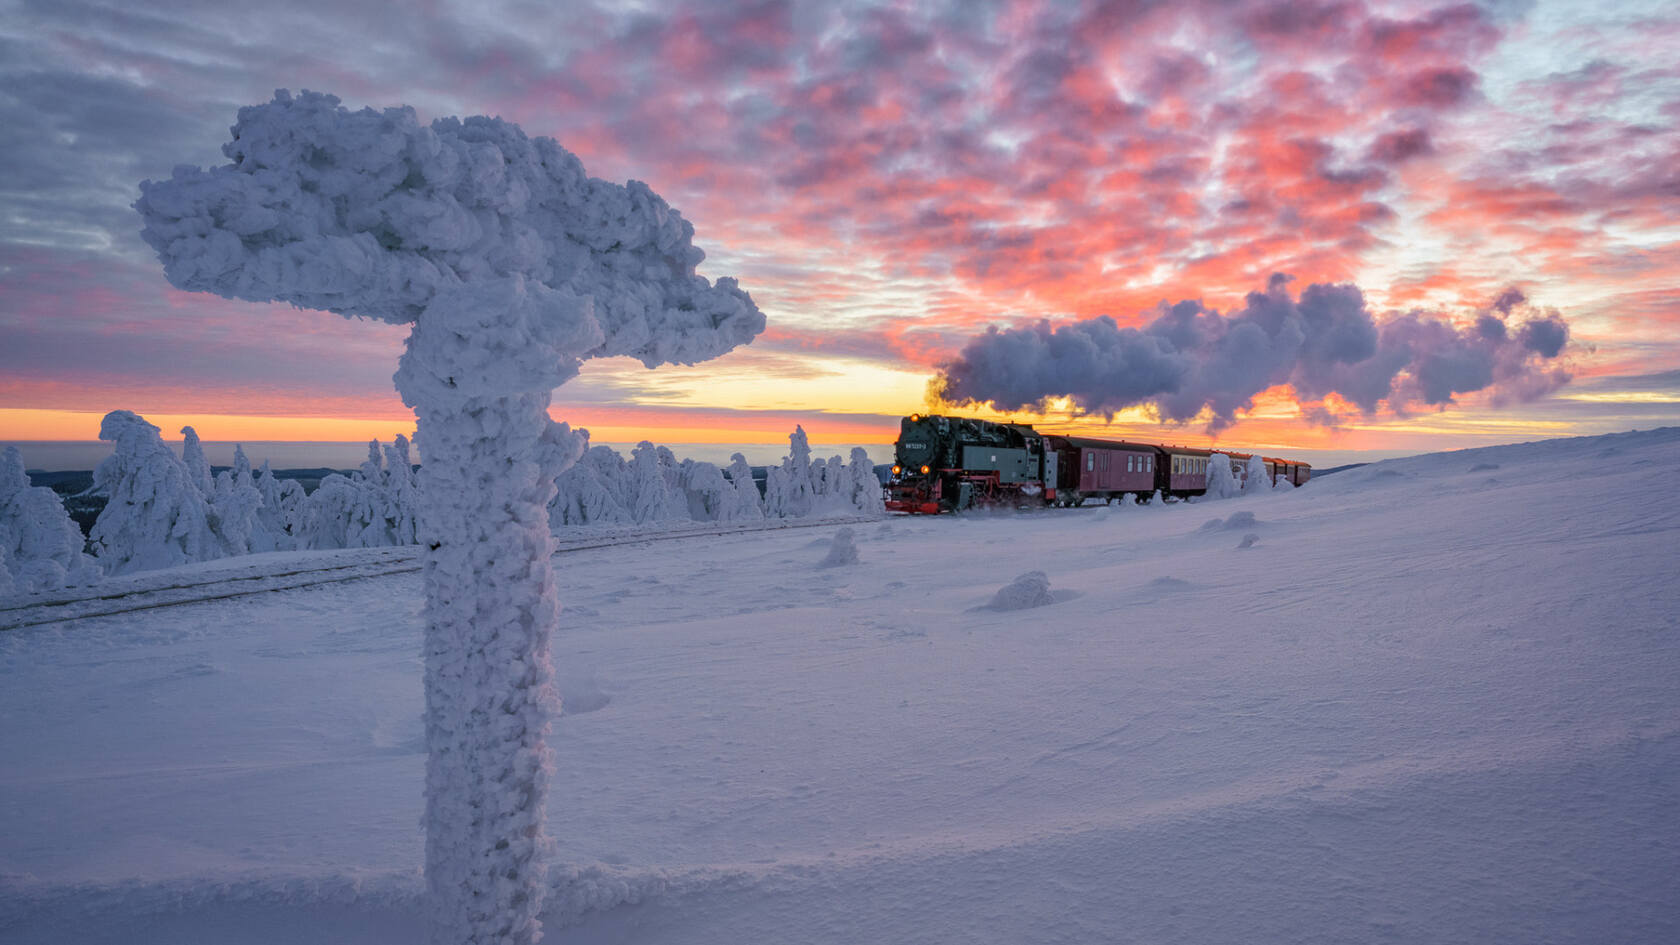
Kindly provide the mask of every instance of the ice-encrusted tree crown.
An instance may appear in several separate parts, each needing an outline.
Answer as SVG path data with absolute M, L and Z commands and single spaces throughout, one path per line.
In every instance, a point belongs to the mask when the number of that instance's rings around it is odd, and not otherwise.
M 181 165 L 168 180 L 143 182 L 137 208 L 144 220 L 143 238 L 158 252 L 170 283 L 182 289 L 253 301 L 275 301 L 395 323 L 424 322 L 423 312 L 448 295 L 452 310 L 511 305 L 516 319 L 446 316 L 457 332 L 529 331 L 544 354 L 574 362 L 560 367 L 562 381 L 582 358 L 628 354 L 648 366 L 705 361 L 750 340 L 764 328 L 765 318 L 732 277 L 710 282 L 695 271 L 705 254 L 692 244 L 693 226 L 643 183 L 615 184 L 586 176 L 580 161 L 549 137 L 529 138 L 518 126 L 495 117 L 443 118 L 423 127 L 410 107 L 349 111 L 332 95 L 280 90 L 269 103 L 241 108 L 223 152 L 233 163 L 207 169 Z M 513 354 L 530 339 L 510 340 L 503 353 Z

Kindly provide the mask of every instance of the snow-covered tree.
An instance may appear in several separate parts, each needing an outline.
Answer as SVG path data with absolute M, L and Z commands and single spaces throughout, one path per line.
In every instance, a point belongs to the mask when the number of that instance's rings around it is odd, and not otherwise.
M 1240 487 L 1233 474 L 1232 461 L 1227 455 L 1214 453 L 1207 458 L 1206 479 L 1207 485 L 1205 495 L 1207 499 L 1221 499 L 1233 497 L 1240 491 Z
M 252 549 L 252 534 L 257 529 L 256 519 L 263 502 L 262 495 L 255 485 L 249 462 L 241 446 L 236 444 L 233 468 L 216 475 L 211 502 L 211 524 L 222 543 L 224 554 L 230 556 L 249 554 Z
M 723 520 L 730 521 L 757 520 L 765 517 L 762 497 L 753 476 L 752 471 L 743 454 L 737 453 L 731 455 L 731 464 L 728 471 L 732 493 L 732 501 L 727 503 L 725 512 L 719 517 Z
M 633 493 L 630 509 L 634 521 L 639 524 L 687 519 L 686 500 L 671 486 L 665 474 L 665 464 L 661 460 L 660 451 L 665 448 L 654 446 L 650 441 L 642 441 L 632 452 L 630 471 Z
M 711 462 L 687 460 L 682 463 L 682 483 L 690 518 L 696 521 L 721 521 L 728 506 L 733 500 L 733 494 L 721 471 Z
M 807 436 L 801 425 L 796 425 L 796 431 L 789 436 L 791 450 L 781 466 L 785 481 L 785 491 L 781 503 L 781 512 L 770 517 L 802 517 L 810 514 L 814 504 L 815 491 L 812 485 L 810 451 Z
M 602 444 L 589 448 L 581 459 L 558 477 L 556 494 L 549 506 L 550 527 L 592 525 L 627 524 L 635 521 L 623 500 L 623 481 L 626 477 L 625 461 L 617 452 Z M 587 431 L 578 431 L 586 441 Z
M 392 444 L 384 448 L 385 455 L 384 484 L 385 488 L 387 526 L 394 545 L 418 544 L 418 489 L 415 481 L 409 442 L 404 434 L 397 434 Z
M 773 465 L 766 468 L 765 486 L 762 505 L 765 518 L 772 519 L 786 518 L 790 516 L 792 488 L 785 461 L 783 465 Z
M 194 428 L 190 425 L 182 427 L 180 431 L 183 436 L 182 461 L 187 470 L 190 482 L 208 502 L 214 496 L 214 486 L 211 466 L 202 447 L 200 439 Z
M 292 549 L 295 545 L 287 525 L 289 511 L 281 483 L 273 473 L 266 459 L 252 480 L 262 502 L 252 523 L 250 549 L 253 553 Z M 297 489 L 289 501 L 300 502 L 303 497 L 301 487 L 295 481 L 285 480 Z
M 704 254 L 692 244 L 693 227 L 643 183 L 619 185 L 587 177 L 577 157 L 498 118 L 440 119 L 422 127 L 410 108 L 348 112 L 330 95 L 280 93 L 268 104 L 242 109 L 224 153 L 232 163 L 207 170 L 177 166 L 171 179 L 142 183 L 143 238 L 160 254 L 167 277 L 178 288 L 261 302 L 273 301 L 413 326 L 396 377 L 397 389 L 418 417 L 426 605 L 427 881 L 433 943 L 515 945 L 537 941 L 545 880 L 544 814 L 551 761 L 545 738 L 556 708 L 549 646 L 559 614 L 546 509 L 557 479 L 583 445 L 546 414 L 553 389 L 575 375 L 585 358 L 626 354 L 652 366 L 705 361 L 749 341 L 764 328 L 764 317 L 731 278 L 711 283 L 694 271 Z
M 1265 459 L 1256 454 L 1249 457 L 1245 465 L 1245 476 L 1243 482 L 1244 490 L 1250 492 L 1258 492 L 1271 490 L 1272 484 L 1266 466 Z
M 0 457 L 0 553 L 13 592 L 26 593 L 52 589 L 64 586 L 96 583 L 101 575 L 97 564 L 84 553 L 84 537 L 65 509 L 61 499 L 52 489 L 31 484 L 19 450 L 8 446 Z
M 107 574 L 121 574 L 213 559 L 222 556 L 222 542 L 209 525 L 209 506 L 185 465 L 161 440 L 159 428 L 130 411 L 118 410 L 105 415 L 98 437 L 115 444 L 115 450 L 94 471 L 93 488 L 108 499 L 89 534 L 97 557 Z
M 850 504 L 859 511 L 868 515 L 885 514 L 883 488 L 864 447 L 854 447 L 850 454 L 850 462 L 847 466 L 846 488 Z

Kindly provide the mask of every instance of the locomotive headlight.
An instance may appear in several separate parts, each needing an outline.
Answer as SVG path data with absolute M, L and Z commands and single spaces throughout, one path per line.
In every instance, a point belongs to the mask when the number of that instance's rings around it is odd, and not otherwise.
M 920 466 L 920 471 L 923 475 L 930 473 L 930 466 L 926 465 Z
M 891 471 L 892 475 L 897 476 L 902 473 L 902 467 L 896 464 L 891 467 Z
M 918 422 L 921 418 L 919 414 L 912 414 L 909 419 L 913 423 Z

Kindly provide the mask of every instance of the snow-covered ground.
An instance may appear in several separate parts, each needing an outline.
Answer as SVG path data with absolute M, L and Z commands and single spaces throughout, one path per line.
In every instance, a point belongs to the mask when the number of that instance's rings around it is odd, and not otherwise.
M 1374 464 L 1283 494 L 1165 507 L 1106 508 L 852 524 L 859 562 L 821 568 L 837 526 L 639 543 L 567 553 L 557 559 L 567 607 L 554 655 L 567 711 L 552 736 L 559 763 L 548 820 L 556 842 L 547 941 L 594 943 L 1494 942 L 1671 943 L 1680 939 L 1680 429 L 1423 456 Z M 0 632 L 0 940 L 9 943 L 411 943 L 420 939 L 422 779 L 419 576 L 402 573 Z M 989 606 L 1000 588 L 1029 570 L 1048 576 L 1051 604 L 1016 611 Z M 295 571 L 309 553 L 262 556 Z

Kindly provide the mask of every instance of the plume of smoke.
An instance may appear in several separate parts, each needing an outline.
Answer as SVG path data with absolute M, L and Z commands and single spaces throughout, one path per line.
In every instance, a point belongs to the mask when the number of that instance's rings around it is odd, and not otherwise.
M 1184 422 L 1208 412 L 1212 431 L 1225 428 L 1265 389 L 1288 383 L 1308 405 L 1308 417 L 1326 421 L 1332 414 L 1316 404 L 1332 393 L 1372 414 L 1384 404 L 1399 412 L 1415 405 L 1451 405 L 1456 395 L 1487 390 L 1495 403 L 1532 400 L 1568 382 L 1569 371 L 1555 363 L 1570 338 L 1568 325 L 1556 312 L 1533 313 L 1516 325 L 1510 319 L 1528 302 L 1518 290 L 1507 290 L 1466 327 L 1435 313 L 1411 311 L 1378 321 L 1369 311 L 1362 291 L 1350 284 L 1311 284 L 1296 296 L 1289 291 L 1290 276 L 1277 273 L 1262 291 L 1249 292 L 1242 306 L 1223 314 L 1191 300 L 1157 306 L 1155 319 L 1143 328 L 1123 328 L 1106 315 L 1052 327 L 1047 321 L 1020 328 L 987 328 L 941 368 L 931 387 L 935 398 L 958 405 L 988 403 L 1000 410 L 1044 409 L 1047 400 L 1067 396 L 1079 411 L 1111 415 L 1127 407 L 1149 404 L 1163 421 Z

